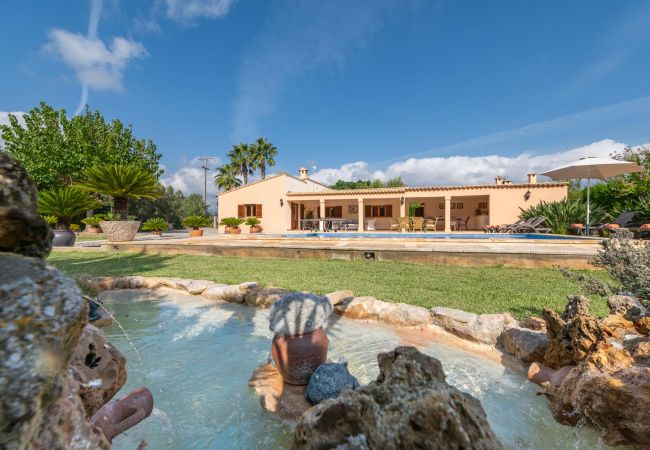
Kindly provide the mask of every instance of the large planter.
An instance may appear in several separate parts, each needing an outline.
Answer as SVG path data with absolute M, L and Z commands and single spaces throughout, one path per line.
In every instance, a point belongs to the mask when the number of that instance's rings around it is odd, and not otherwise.
M 192 237 L 199 237 L 203 236 L 203 230 L 201 229 L 191 229 L 189 232 L 189 236 Z
M 251 226 L 250 229 L 250 233 L 261 233 L 262 229 L 262 227 L 260 226 Z
M 116 242 L 133 241 L 140 227 L 140 221 L 102 221 L 99 226 L 107 236 L 109 242 Z
M 52 245 L 56 247 L 70 247 L 74 246 L 76 239 L 76 233 L 70 230 L 53 230 L 53 238 Z
M 225 233 L 230 234 L 241 234 L 241 228 L 237 227 L 230 227 L 226 226 L 225 229 Z
M 292 336 L 285 336 L 279 335 L 275 336 L 272 342 L 272 355 L 275 361 L 277 367 L 285 382 L 294 385 L 307 385 L 311 376 L 315 369 L 326 362 L 328 350 L 328 339 L 324 330 L 320 328 L 312 332 L 300 335 Z

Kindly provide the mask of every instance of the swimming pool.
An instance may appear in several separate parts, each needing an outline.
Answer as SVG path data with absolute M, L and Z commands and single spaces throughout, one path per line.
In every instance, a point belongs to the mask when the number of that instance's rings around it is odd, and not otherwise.
M 405 233 L 383 232 L 378 233 L 342 232 L 313 232 L 309 233 L 283 234 L 280 237 L 294 238 L 298 237 L 317 238 L 380 238 L 447 239 L 476 239 L 480 240 L 491 239 L 515 239 L 551 241 L 556 240 L 591 241 L 598 238 L 576 236 L 558 235 L 534 233 L 519 233 L 515 234 L 507 233 Z

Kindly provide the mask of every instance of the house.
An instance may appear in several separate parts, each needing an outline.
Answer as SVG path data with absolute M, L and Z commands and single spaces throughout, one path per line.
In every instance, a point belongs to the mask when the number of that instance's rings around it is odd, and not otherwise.
M 439 218 L 438 226 L 441 231 L 450 232 L 454 223 L 459 219 L 467 222 L 469 230 L 482 230 L 483 226 L 512 223 L 517 220 L 521 208 L 525 209 L 542 201 L 558 201 L 566 198 L 568 191 L 568 182 L 552 182 L 538 183 L 536 174 L 529 174 L 527 183 L 514 183 L 500 176 L 496 177 L 494 184 L 478 185 L 381 188 L 350 190 L 334 190 L 308 177 L 308 170 L 302 167 L 298 177 L 282 173 L 218 194 L 218 217 L 259 217 L 265 233 L 277 233 L 300 229 L 305 218 L 328 218 L 345 219 L 358 224 L 359 232 L 371 225 L 377 230 L 389 230 L 391 220 L 409 215 Z M 244 234 L 249 227 L 243 227 Z

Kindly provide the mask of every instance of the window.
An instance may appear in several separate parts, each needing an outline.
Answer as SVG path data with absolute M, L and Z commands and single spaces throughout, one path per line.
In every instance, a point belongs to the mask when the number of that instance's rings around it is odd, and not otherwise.
M 489 208 L 488 207 L 488 202 L 479 202 L 478 204 L 478 208 L 485 209 Z
M 375 218 L 376 217 L 392 217 L 392 205 L 365 205 L 365 217 Z
M 325 217 L 330 218 L 342 218 L 342 206 L 327 206 L 329 207 L 325 207 Z
M 238 205 L 238 217 L 242 218 L 253 217 L 262 218 L 262 204 L 245 204 L 243 205 Z

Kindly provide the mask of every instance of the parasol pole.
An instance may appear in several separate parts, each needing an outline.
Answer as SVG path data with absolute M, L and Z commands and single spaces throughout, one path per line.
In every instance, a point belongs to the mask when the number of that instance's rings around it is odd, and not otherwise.
M 588 178 L 587 191 L 587 210 L 586 229 L 586 235 L 590 237 L 590 178 Z

